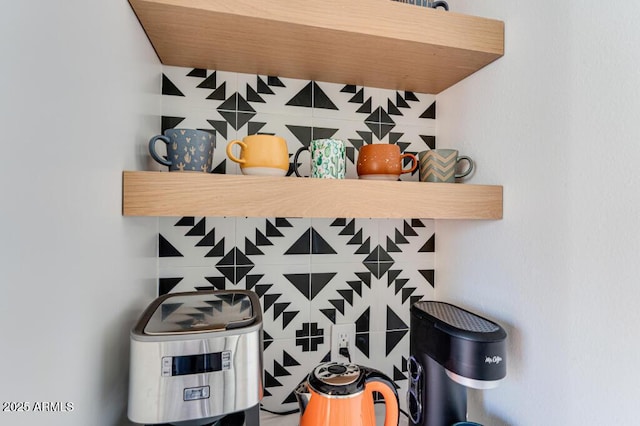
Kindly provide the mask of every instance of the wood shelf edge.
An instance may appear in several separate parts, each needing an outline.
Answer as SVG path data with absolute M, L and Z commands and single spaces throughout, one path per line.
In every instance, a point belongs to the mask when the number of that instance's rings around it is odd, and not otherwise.
M 365 181 L 356 179 L 332 180 L 288 177 L 266 177 L 196 173 L 123 171 L 123 216 L 223 216 L 256 217 L 395 218 L 467 219 L 483 219 L 494 220 L 503 218 L 503 186 L 463 184 L 438 184 L 415 182 Z

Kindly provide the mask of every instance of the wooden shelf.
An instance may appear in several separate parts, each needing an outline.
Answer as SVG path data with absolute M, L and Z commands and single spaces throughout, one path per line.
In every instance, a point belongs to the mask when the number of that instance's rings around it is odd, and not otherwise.
M 502 56 L 504 52 L 504 22 L 469 16 L 385 0 L 272 0 L 266 1 L 242 0 L 129 0 L 163 64 L 170 65 L 322 81 L 437 94 Z
M 441 184 L 414 182 L 372 181 L 352 179 L 336 180 L 287 177 L 265 177 L 179 172 L 140 172 L 124 171 L 123 176 L 123 216 L 208 216 L 285 217 L 376 218 L 490 219 L 502 219 L 502 186 L 460 184 Z

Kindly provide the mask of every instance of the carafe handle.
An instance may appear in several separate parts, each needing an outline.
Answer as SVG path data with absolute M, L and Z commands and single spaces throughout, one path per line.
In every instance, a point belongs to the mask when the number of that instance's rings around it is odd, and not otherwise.
M 379 392 L 383 397 L 386 405 L 384 426 L 397 426 L 399 421 L 399 408 L 398 395 L 394 385 L 391 379 L 379 371 L 372 369 L 367 369 L 365 377 L 365 389 L 371 396 L 373 399 L 373 392 Z

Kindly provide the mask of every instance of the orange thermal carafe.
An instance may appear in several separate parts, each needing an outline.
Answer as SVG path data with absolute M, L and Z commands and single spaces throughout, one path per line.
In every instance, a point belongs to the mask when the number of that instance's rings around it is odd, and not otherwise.
M 397 426 L 399 419 L 399 410 L 397 393 L 391 379 L 377 370 L 352 364 L 346 364 L 332 362 L 319 365 L 309 374 L 307 381 L 302 383 L 295 391 L 300 407 L 301 415 L 300 426 L 376 426 L 373 392 L 379 392 L 384 398 L 386 409 L 384 426 Z

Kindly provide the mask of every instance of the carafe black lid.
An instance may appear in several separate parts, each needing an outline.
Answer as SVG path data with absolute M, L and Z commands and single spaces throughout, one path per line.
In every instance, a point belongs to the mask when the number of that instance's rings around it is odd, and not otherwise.
M 309 375 L 308 382 L 310 387 L 315 391 L 326 396 L 342 397 L 354 395 L 358 394 L 364 390 L 365 380 L 365 375 L 363 370 L 356 364 L 349 364 L 334 362 L 329 362 L 318 365 Z

